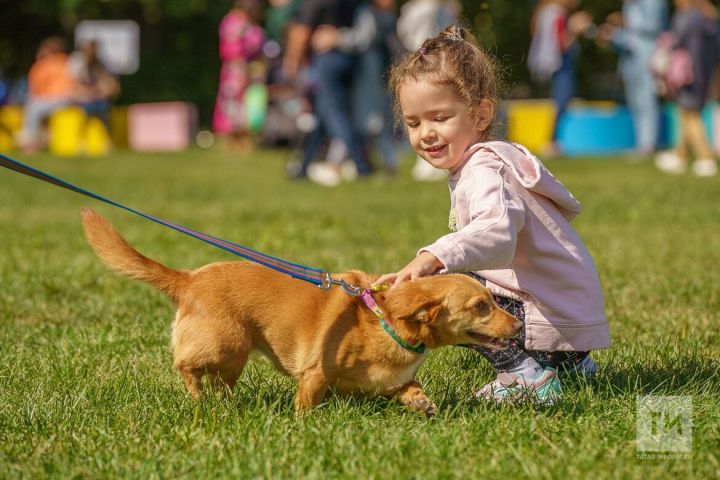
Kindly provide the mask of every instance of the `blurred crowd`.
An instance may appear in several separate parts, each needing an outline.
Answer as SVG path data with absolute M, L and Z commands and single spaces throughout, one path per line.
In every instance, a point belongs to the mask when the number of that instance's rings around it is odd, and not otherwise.
M 386 72 L 394 60 L 408 50 L 415 50 L 424 39 L 434 35 L 458 19 L 460 4 L 455 0 L 412 0 L 403 4 L 398 16 L 395 0 L 270 0 L 266 10 L 262 11 L 263 2 L 255 0 L 239 0 L 220 24 L 220 52 L 222 63 L 219 88 L 213 121 L 214 131 L 224 137 L 227 145 L 243 149 L 250 148 L 254 139 L 269 143 L 288 142 L 298 154 L 288 165 L 288 174 L 295 179 L 307 178 L 329 186 L 382 171 L 391 176 L 396 173 L 398 164 L 397 135 L 386 87 Z M 254 117 L 265 117 L 261 133 L 251 122 Z M 253 99 L 264 94 L 257 84 L 264 81 L 266 105 Z M 424 175 L 437 175 L 430 167 Z
M 549 82 L 557 114 L 549 154 L 559 153 L 561 146 L 557 143 L 559 123 L 575 93 L 575 64 L 580 54 L 579 36 L 595 39 L 599 45 L 613 47 L 619 56 L 618 65 L 624 88 L 626 102 L 633 118 L 638 155 L 642 158 L 655 153 L 658 147 L 661 119 L 660 98 L 672 99 L 677 103 L 679 111 L 679 133 L 674 150 L 659 152 L 655 159 L 657 167 L 668 173 L 685 173 L 693 156 L 692 172 L 700 177 L 717 175 L 717 164 L 701 117 L 703 109 L 708 102 L 713 78 L 719 61 L 720 29 L 718 10 L 709 0 L 673 0 L 673 16 L 666 0 L 623 0 L 621 11 L 612 13 L 598 26 L 588 13 L 578 9 L 580 0 L 541 0 L 534 12 L 531 26 L 533 38 L 528 57 L 528 68 L 536 80 Z
M 37 49 L 35 60 L 28 73 L 26 82 L 16 85 L 14 89 L 7 88 L 8 95 L 4 101 L 24 104 L 23 121 L 22 127 L 17 136 L 17 144 L 23 152 L 32 153 L 44 147 L 47 142 L 47 135 L 43 125 L 51 114 L 59 109 L 73 105 L 81 107 L 88 117 L 98 117 L 109 130 L 109 120 L 108 115 L 112 100 L 119 94 L 120 82 L 105 66 L 98 56 L 98 44 L 93 41 L 82 43 L 73 53 L 68 53 L 64 40 L 59 37 L 50 37 L 43 41 Z
M 214 125 L 215 131 L 247 146 L 252 143 L 252 104 L 259 108 L 262 103 L 253 101 L 252 82 L 266 82 L 266 122 L 262 132 L 264 141 L 287 139 L 298 153 L 298 158 L 287 167 L 289 175 L 331 185 L 381 170 L 392 176 L 397 171 L 399 132 L 394 122 L 385 83 L 387 70 L 394 60 L 405 52 L 417 50 L 423 41 L 461 18 L 461 4 L 455 0 L 410 0 L 398 8 L 394 0 L 272 0 L 264 13 L 260 0 L 239 0 L 220 25 L 220 39 L 223 64 Z M 529 23 L 532 39 L 526 60 L 533 80 L 546 87 L 557 108 L 552 140 L 544 153 L 547 157 L 563 153 L 558 138 L 558 127 L 576 93 L 576 64 L 582 53 L 581 38 L 617 52 L 620 77 L 625 89 L 625 97 L 634 122 L 638 158 L 648 158 L 657 152 L 661 121 L 661 99 L 666 98 L 678 102 L 680 130 L 676 149 L 656 155 L 656 165 L 666 172 L 677 173 L 687 170 L 692 153 L 696 159 L 692 170 L 699 175 L 713 175 L 717 170 L 712 149 L 701 120 L 701 111 L 708 101 L 711 81 L 718 59 L 718 12 L 709 0 L 623 0 L 621 9 L 600 20 L 582 10 L 580 0 L 539 0 Z M 418 158 L 412 174 L 418 181 L 445 178 L 440 173 Z M 233 115 L 239 115 L 242 121 L 232 121 Z
M 380 172 L 392 177 L 398 170 L 398 149 L 403 148 L 402 127 L 395 124 L 386 87 L 386 71 L 399 56 L 418 49 L 422 42 L 463 18 L 459 0 L 410 0 L 398 5 L 392 0 L 238 0 L 219 24 L 219 51 L 221 62 L 218 91 L 212 119 L 212 130 L 228 148 L 248 152 L 256 144 L 290 146 L 295 155 L 286 168 L 291 178 L 312 180 L 328 186 Z M 654 157 L 658 168 L 673 174 L 691 169 L 698 175 L 714 175 L 718 169 L 700 114 L 709 100 L 719 55 L 720 31 L 717 10 L 709 0 L 623 0 L 619 11 L 599 20 L 582 10 L 581 0 L 538 0 L 530 21 L 531 43 L 528 47 L 527 66 L 533 81 L 545 86 L 556 107 L 555 129 L 544 154 L 550 156 L 562 153 L 557 129 L 576 91 L 576 64 L 582 53 L 582 44 L 589 41 L 616 52 L 626 101 L 633 118 L 638 157 Z M 103 65 L 94 42 L 86 42 L 69 54 L 60 38 L 48 38 L 38 47 L 36 61 L 28 73 L 26 88 L 12 91 L 0 80 L 0 102 L 24 102 L 24 124 L 16 142 L 25 151 L 35 151 L 44 145 L 42 124 L 52 112 L 69 105 L 80 105 L 87 114 L 108 123 L 108 110 L 120 87 L 117 78 Z M 674 150 L 658 153 L 662 99 L 671 99 L 678 105 L 679 133 Z M 418 181 L 446 178 L 419 158 L 411 172 Z

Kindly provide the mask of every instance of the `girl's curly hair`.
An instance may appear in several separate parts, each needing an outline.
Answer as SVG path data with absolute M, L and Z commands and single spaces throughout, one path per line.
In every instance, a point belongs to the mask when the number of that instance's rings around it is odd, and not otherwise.
M 394 98 L 394 113 L 397 120 L 401 121 L 402 115 L 399 103 L 399 91 L 407 79 L 426 80 L 439 84 L 451 86 L 460 98 L 464 101 L 472 119 L 479 123 L 481 113 L 479 107 L 480 101 L 484 99 L 489 100 L 493 107 L 493 120 L 498 98 L 498 83 L 496 61 L 480 47 L 472 34 L 462 27 L 451 25 L 434 37 L 425 40 L 418 50 L 405 55 L 391 68 L 388 87 Z M 494 120 L 488 129 L 489 132 L 494 125 Z

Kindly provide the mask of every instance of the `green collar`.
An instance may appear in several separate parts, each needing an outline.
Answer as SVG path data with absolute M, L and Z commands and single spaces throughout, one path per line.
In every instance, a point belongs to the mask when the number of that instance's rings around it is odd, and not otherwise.
M 424 344 L 421 341 L 414 345 L 411 345 L 400 338 L 397 334 L 387 323 L 383 317 L 379 317 L 380 323 L 383 328 L 390 336 L 394 340 L 401 346 L 406 349 L 418 353 L 424 353 L 426 348 Z
M 423 354 L 426 348 L 422 342 L 418 342 L 414 345 L 412 345 L 400 338 L 397 334 L 386 321 L 384 317 L 386 315 L 375 301 L 372 295 L 372 291 L 369 289 L 365 289 L 360 295 L 365 304 L 379 319 L 381 325 L 394 341 L 404 348 L 413 352 Z

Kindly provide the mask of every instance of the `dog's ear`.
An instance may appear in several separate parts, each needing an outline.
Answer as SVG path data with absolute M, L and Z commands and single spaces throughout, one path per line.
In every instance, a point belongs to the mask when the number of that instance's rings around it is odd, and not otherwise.
M 390 315 L 397 319 L 413 322 L 430 323 L 434 322 L 442 308 L 441 303 L 430 294 L 426 292 L 416 292 L 412 294 L 399 296 L 388 300 L 388 305 L 390 308 Z

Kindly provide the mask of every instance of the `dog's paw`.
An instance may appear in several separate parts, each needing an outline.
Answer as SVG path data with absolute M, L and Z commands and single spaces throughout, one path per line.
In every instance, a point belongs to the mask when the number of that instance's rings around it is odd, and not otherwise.
M 419 397 L 413 400 L 411 404 L 411 409 L 416 412 L 423 414 L 428 417 L 435 415 L 438 409 L 436 405 L 428 398 L 423 396 L 424 397 Z

